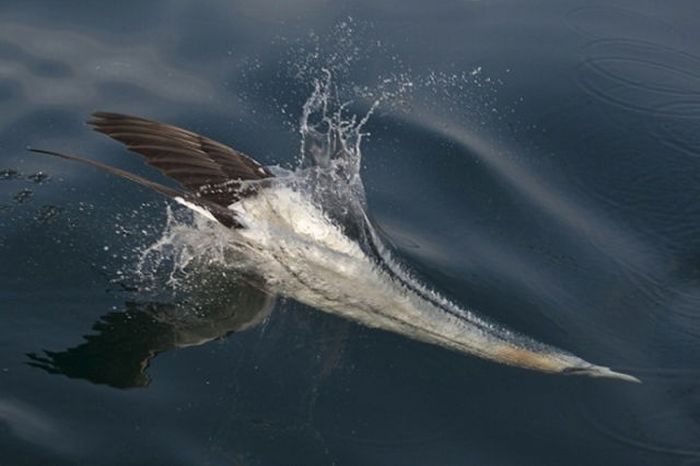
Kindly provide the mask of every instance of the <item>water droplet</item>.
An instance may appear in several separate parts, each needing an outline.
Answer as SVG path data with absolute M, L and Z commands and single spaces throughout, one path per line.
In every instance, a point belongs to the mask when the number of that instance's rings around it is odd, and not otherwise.
M 28 176 L 26 178 L 30 180 L 36 184 L 42 184 L 47 181 L 49 180 L 50 176 L 42 171 L 39 171 L 35 173 Z
M 32 197 L 33 193 L 30 189 L 22 189 L 13 196 L 13 200 L 14 199 L 16 203 L 20 204 L 24 203 L 30 199 Z
M 59 207 L 51 205 L 43 205 L 38 211 L 33 219 L 43 224 L 49 223 L 55 219 L 59 215 L 63 209 Z
M 19 172 L 15 170 L 11 169 L 3 169 L 1 170 L 0 171 L 0 180 L 12 180 L 21 178 L 22 174 Z

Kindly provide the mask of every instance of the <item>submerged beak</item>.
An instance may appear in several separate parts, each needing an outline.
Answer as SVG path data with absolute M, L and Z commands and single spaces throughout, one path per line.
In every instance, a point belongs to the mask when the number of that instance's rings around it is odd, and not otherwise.
M 565 369 L 562 373 L 569 375 L 582 375 L 599 378 L 608 378 L 622 380 L 629 382 L 642 383 L 641 380 L 631 375 L 614 371 L 607 367 L 601 366 L 591 365 L 587 367 L 580 367 Z

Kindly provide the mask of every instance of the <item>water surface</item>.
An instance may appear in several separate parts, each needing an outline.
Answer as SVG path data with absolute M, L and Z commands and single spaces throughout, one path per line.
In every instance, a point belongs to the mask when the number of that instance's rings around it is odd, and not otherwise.
M 428 5 L 423 2 L 222 2 L 105 2 L 2 2 L 0 14 L 0 465 L 88 464 L 249 465 L 324 464 L 692 465 L 700 462 L 699 344 L 700 340 L 700 45 L 695 2 L 465 1 Z M 79 153 L 163 181 L 164 177 L 82 123 L 95 110 L 119 111 L 175 123 L 223 141 L 265 162 L 294 167 L 299 152 L 298 122 L 313 81 L 326 67 L 360 113 L 380 94 L 386 97 L 367 125 L 362 174 L 373 219 L 404 262 L 454 300 L 537 339 L 642 378 L 643 385 L 542 374 L 501 366 L 360 326 L 286 300 L 271 301 L 248 286 L 219 280 L 215 272 L 185 277 L 185 292 L 167 291 L 167 263 L 153 273 L 151 290 L 134 273 L 144 248 L 161 238 L 167 223 L 167 202 L 157 195 L 88 168 L 26 154 L 26 145 Z

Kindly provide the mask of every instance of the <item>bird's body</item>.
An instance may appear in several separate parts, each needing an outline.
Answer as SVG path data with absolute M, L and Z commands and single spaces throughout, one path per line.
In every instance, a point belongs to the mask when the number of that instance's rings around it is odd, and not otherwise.
M 240 259 L 272 291 L 313 307 L 372 327 L 390 331 L 418 340 L 506 364 L 551 373 L 577 374 L 637 381 L 634 377 L 591 364 L 571 354 L 532 340 L 479 317 L 444 297 L 415 278 L 386 248 L 367 217 L 359 173 L 348 173 L 341 155 L 324 167 L 313 167 L 297 174 L 277 172 L 238 152 L 188 131 L 154 122 L 122 115 L 99 113 L 92 122 L 96 129 L 126 143 L 129 148 L 146 156 L 147 160 L 183 185 L 186 191 L 174 190 L 107 166 L 78 157 L 43 151 L 51 154 L 88 163 L 156 190 L 221 225 L 221 231 Z

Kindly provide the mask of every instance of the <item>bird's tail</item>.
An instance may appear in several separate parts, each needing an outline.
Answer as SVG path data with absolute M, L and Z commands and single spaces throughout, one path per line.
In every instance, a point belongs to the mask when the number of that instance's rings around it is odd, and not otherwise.
M 53 156 L 90 165 L 100 170 L 130 181 L 137 184 L 148 188 L 174 200 L 179 203 L 188 207 L 198 213 L 212 217 L 217 221 L 230 228 L 239 226 L 232 211 L 226 208 L 190 194 L 161 184 L 132 173 L 97 161 L 74 155 L 41 149 L 29 148 L 29 151 L 40 154 Z

